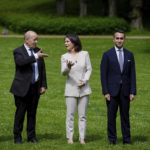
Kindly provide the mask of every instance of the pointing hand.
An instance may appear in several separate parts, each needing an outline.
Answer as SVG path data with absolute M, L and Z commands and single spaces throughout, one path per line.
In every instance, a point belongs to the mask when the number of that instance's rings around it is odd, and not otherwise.
M 42 53 L 42 49 L 41 49 L 36 53 L 38 56 L 39 57 L 48 57 L 48 54 L 46 54 Z

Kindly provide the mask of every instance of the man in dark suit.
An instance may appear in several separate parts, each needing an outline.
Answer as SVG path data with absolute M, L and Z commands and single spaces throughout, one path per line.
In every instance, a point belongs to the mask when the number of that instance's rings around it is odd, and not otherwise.
M 113 41 L 114 41 L 115 46 L 109 50 L 104 53 L 102 59 L 100 68 L 101 72 L 101 77 L 102 91 L 106 99 L 107 107 L 107 113 L 108 119 L 107 126 L 108 138 L 110 142 L 110 144 L 116 144 L 117 135 L 116 134 L 116 116 L 118 108 L 118 105 L 120 108 L 121 126 L 123 138 L 123 143 L 125 144 L 129 144 L 131 143 L 130 136 L 130 130 L 129 113 L 130 101 L 132 101 L 133 100 L 136 93 L 136 83 L 135 66 L 134 57 L 132 53 L 127 50 L 123 47 L 123 43 L 125 42 L 125 34 L 122 30 L 118 30 L 118 31 L 114 33 Z
M 23 124 L 26 111 L 27 113 L 27 130 L 28 142 L 38 143 L 36 142 L 38 142 L 36 138 L 35 128 L 36 122 L 36 112 L 38 104 L 38 101 L 41 94 L 45 93 L 47 86 L 45 65 L 43 57 L 47 57 L 48 55 L 43 53 L 40 49 L 36 47 L 36 46 L 38 39 L 38 35 L 33 31 L 29 31 L 25 33 L 24 38 L 24 44 L 20 47 L 14 50 L 14 54 L 15 66 L 16 70 L 14 79 L 11 87 L 10 92 L 14 94 L 16 109 L 14 124 L 14 140 L 15 144 L 21 144 L 22 142 L 22 138 L 21 133 L 23 129 Z

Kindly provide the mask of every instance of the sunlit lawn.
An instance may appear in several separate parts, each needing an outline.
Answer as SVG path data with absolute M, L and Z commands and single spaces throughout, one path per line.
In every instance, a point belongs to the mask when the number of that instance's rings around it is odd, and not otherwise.
M 150 143 L 150 109 L 149 105 L 150 99 L 150 39 L 127 39 L 125 47 L 133 52 L 135 56 L 137 77 L 137 95 L 135 100 L 131 103 L 130 116 L 131 125 L 132 145 L 123 145 L 122 142 L 119 114 L 117 120 L 117 130 L 118 138 L 116 146 L 110 146 L 107 139 L 106 124 L 107 126 L 106 110 L 106 106 L 104 98 L 101 91 L 100 77 L 99 66 L 103 52 L 112 47 L 113 46 L 112 39 L 106 39 L 82 38 L 83 50 L 87 50 L 89 52 L 93 68 L 93 72 L 90 80 L 90 84 L 93 92 L 90 98 L 90 101 L 88 106 L 87 123 L 86 145 L 79 145 L 78 139 L 77 114 L 75 120 L 75 130 L 74 139 L 75 143 L 72 145 L 67 144 L 65 136 L 65 119 L 66 111 L 64 93 L 65 79 L 60 72 L 60 58 L 62 54 L 66 52 L 64 45 L 64 38 L 59 38 L 51 39 L 45 38 L 40 38 L 39 41 L 38 46 L 42 48 L 44 52 L 49 54 L 49 58 L 45 58 L 47 74 L 48 88 L 47 93 L 40 98 L 37 115 L 37 124 L 36 129 L 39 142 L 38 144 L 27 143 L 26 130 L 26 120 L 24 124 L 24 129 L 22 134 L 23 138 L 23 145 L 15 145 L 13 139 L 13 125 L 15 109 L 13 95 L 9 93 L 9 89 L 14 76 L 14 63 L 12 51 L 23 43 L 23 38 L 4 38 L 0 38 L 0 109 L 0 150 L 71 150 L 111 150 L 109 149 L 120 150 L 124 149 L 128 150 L 132 149 L 137 150 L 148 150 Z

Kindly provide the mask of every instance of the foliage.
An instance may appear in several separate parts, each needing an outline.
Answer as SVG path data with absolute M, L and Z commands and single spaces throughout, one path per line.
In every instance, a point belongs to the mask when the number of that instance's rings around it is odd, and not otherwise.
M 133 52 L 135 56 L 137 79 L 137 96 L 130 106 L 131 135 L 132 143 L 131 145 L 123 145 L 122 140 L 119 113 L 117 119 L 117 132 L 118 138 L 117 143 L 114 147 L 108 144 L 107 135 L 107 115 L 105 99 L 101 92 L 100 78 L 99 67 L 103 52 L 112 47 L 113 45 L 112 39 L 86 38 L 81 38 L 83 49 L 88 51 L 90 55 L 93 71 L 90 80 L 91 89 L 93 93 L 91 94 L 87 112 L 87 124 L 86 145 L 80 145 L 78 141 L 78 133 L 77 114 L 75 120 L 75 130 L 74 139 L 75 143 L 72 145 L 67 144 L 65 136 L 65 121 L 66 111 L 64 93 L 65 83 L 66 77 L 63 77 L 60 72 L 60 56 L 66 52 L 63 38 L 39 38 L 38 46 L 42 48 L 44 52 L 49 54 L 49 58 L 45 58 L 47 74 L 48 88 L 45 94 L 40 99 L 37 114 L 37 127 L 36 125 L 37 137 L 40 143 L 36 144 L 28 143 L 26 133 L 26 120 L 24 123 L 24 129 L 22 134 L 23 138 L 23 145 L 15 145 L 13 139 L 13 125 L 15 108 L 13 95 L 8 92 L 14 76 L 14 69 L 15 69 L 12 51 L 23 43 L 23 38 L 11 38 L 1 37 L 0 44 L 0 54 L 1 52 L 0 61 L 0 97 L 0 149 L 3 150 L 134 150 L 149 150 L 150 140 L 150 118 L 149 103 L 150 91 L 149 93 L 150 85 L 150 71 L 149 67 L 150 61 L 150 39 L 129 39 L 127 38 L 125 47 Z
M 140 29 L 140 30 L 135 28 L 131 28 L 130 32 L 127 33 L 127 35 L 134 36 L 149 36 L 150 34 L 150 30 L 146 29 L 147 28 Z
M 11 14 L 4 15 L 6 16 L 1 15 L 0 18 L 0 24 L 15 32 L 22 33 L 26 32 L 28 30 L 33 30 L 40 34 L 62 34 L 73 33 L 85 35 L 91 35 L 106 34 L 110 34 L 114 32 L 114 31 L 118 29 L 122 29 L 125 31 L 129 31 L 130 29 L 128 23 L 124 20 L 120 18 L 109 18 L 89 17 L 82 18 L 72 17 L 48 17 L 36 15 L 26 14 L 20 14 L 22 15 L 16 14 L 17 15 Z
M 55 15 L 56 18 L 57 11 L 56 6 L 56 0 L 36 0 L 36 4 L 34 0 L 20 0 L 22 1 L 15 0 L 9 1 L 11 0 L 0 0 L 0 17 L 3 13 L 5 18 L 8 12 L 9 14 L 13 15 L 19 14 L 23 16 L 24 18 L 24 14 L 31 14 L 28 17 L 32 19 L 32 15 L 38 14 L 36 15 L 40 17 L 44 16 L 47 17 L 52 17 L 50 16 Z M 88 17 L 90 15 L 100 17 L 109 15 L 108 14 L 109 7 L 108 4 L 108 0 L 87 0 L 88 13 Z M 123 18 L 128 21 L 130 21 L 129 12 L 131 12 L 132 9 L 130 5 L 130 0 L 116 0 L 117 4 L 117 16 L 121 18 Z M 65 15 L 70 16 L 74 16 L 78 17 L 79 15 L 79 0 L 66 0 L 66 10 Z M 143 6 L 142 11 L 143 17 L 144 29 L 146 26 L 149 30 L 150 24 L 149 18 L 150 16 L 150 1 L 148 0 L 143 0 Z

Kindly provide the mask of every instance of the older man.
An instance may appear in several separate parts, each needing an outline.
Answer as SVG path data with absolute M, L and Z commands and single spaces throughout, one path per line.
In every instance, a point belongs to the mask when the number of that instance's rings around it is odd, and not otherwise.
M 23 129 L 23 124 L 26 111 L 27 113 L 27 130 L 28 142 L 30 142 L 37 143 L 38 141 L 36 138 L 35 128 L 36 122 L 36 112 L 40 95 L 44 93 L 47 87 L 45 65 L 43 57 L 48 57 L 48 55 L 43 53 L 40 49 L 36 47 L 36 45 L 38 41 L 38 35 L 33 31 L 29 31 L 25 33 L 24 38 L 24 44 L 20 47 L 14 50 L 14 54 L 15 66 L 16 70 L 14 79 L 11 87 L 10 92 L 14 94 L 16 109 L 14 124 L 14 140 L 15 144 L 21 144 L 22 142 L 22 138 L 21 133 Z

